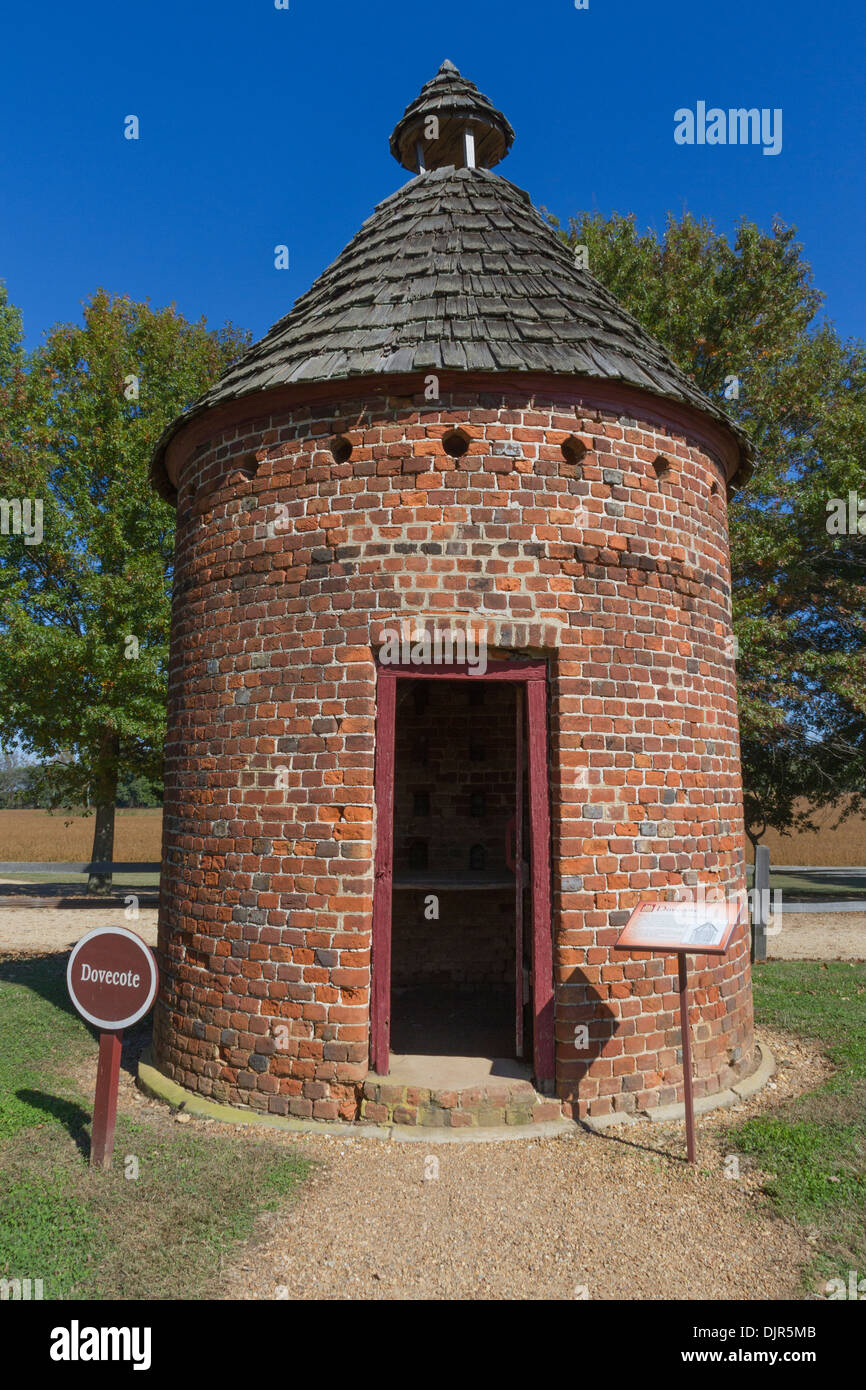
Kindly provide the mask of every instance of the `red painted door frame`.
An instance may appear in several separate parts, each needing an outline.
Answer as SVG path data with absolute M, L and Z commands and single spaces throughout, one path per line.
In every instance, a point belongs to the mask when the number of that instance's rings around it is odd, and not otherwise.
M 394 831 L 394 791 L 396 688 L 398 678 L 520 682 L 526 691 L 530 842 L 530 877 L 532 892 L 532 979 L 534 1071 L 538 1084 L 554 1082 L 554 1012 L 550 877 L 550 830 L 547 746 L 547 669 L 545 661 L 514 660 L 491 663 L 484 675 L 472 675 L 465 667 L 447 666 L 428 667 L 395 665 L 379 666 L 377 673 L 375 792 L 376 836 L 372 933 L 371 1068 L 382 1076 L 388 1072 L 390 1045 L 391 935 Z
M 389 668 L 379 668 L 377 682 L 376 747 L 375 760 L 375 848 L 371 975 L 371 1068 L 382 1076 L 389 1071 L 390 1039 L 391 966 L 395 733 L 396 713 L 396 673 Z
M 524 933 L 523 830 L 524 720 L 523 686 L 518 686 L 515 692 L 515 734 L 516 756 L 515 801 L 513 860 L 511 866 L 515 875 L 515 1037 L 517 1058 L 524 1058 Z

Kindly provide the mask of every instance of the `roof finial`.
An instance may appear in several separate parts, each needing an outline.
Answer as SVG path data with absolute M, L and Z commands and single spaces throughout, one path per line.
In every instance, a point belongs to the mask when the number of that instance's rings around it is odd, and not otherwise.
M 424 86 L 418 98 L 409 105 L 391 137 L 390 148 L 397 161 L 414 173 L 450 166 L 491 168 L 506 155 L 514 140 L 514 133 L 508 121 L 472 83 L 462 76 L 452 62 L 446 59 L 433 79 Z

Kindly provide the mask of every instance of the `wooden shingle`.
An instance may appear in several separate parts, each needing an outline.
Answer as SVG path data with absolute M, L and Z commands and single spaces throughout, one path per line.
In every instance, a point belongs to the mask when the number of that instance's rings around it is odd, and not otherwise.
M 522 190 L 489 169 L 450 165 L 419 174 L 379 205 L 344 250 L 295 304 L 222 378 L 164 433 L 154 453 L 151 476 L 158 487 L 167 483 L 162 457 L 169 440 L 192 416 L 283 382 L 317 382 L 424 369 L 548 371 L 570 376 L 620 381 L 693 407 L 732 429 L 747 457 L 749 444 L 727 414 L 683 373 L 664 350 L 589 271 L 578 268 L 570 251 Z

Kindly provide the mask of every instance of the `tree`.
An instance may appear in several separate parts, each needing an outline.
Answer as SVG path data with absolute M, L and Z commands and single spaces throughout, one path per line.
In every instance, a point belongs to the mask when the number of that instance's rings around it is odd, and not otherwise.
M 734 626 L 739 648 L 737 665 L 747 827 L 753 839 L 771 824 L 782 831 L 815 826 L 809 811 L 832 803 L 842 816 L 863 808 L 866 785 L 866 534 L 866 516 L 857 532 L 828 534 L 830 502 L 858 491 L 866 506 L 864 443 L 866 436 L 866 350 L 861 342 L 842 343 L 831 324 L 817 320 L 823 302 L 793 229 L 776 220 L 768 233 L 743 219 L 732 244 L 706 220 L 668 215 L 664 236 L 637 233 L 634 216 L 584 214 L 560 232 L 568 244 L 585 246 L 590 270 L 659 341 L 705 392 L 718 400 L 752 437 L 758 460 L 751 480 L 732 497 L 730 511 Z
M 17 742 L 40 762 L 39 780 L 52 806 L 96 808 L 92 860 L 113 860 L 114 812 L 119 777 L 161 781 L 174 516 L 147 481 L 149 456 L 162 429 L 208 387 L 245 347 L 249 338 L 228 324 L 217 332 L 183 319 L 172 305 L 161 310 L 100 290 L 83 307 L 83 323 L 56 326 L 24 365 L 17 360 L 0 407 L 0 496 L 30 502 L 30 530 L 0 537 L 0 739 Z M 91 887 L 107 887 L 108 876 L 91 876 Z
M 29 799 L 30 781 L 33 769 L 17 751 L 0 748 L 0 809 L 10 809 L 25 806 Z
M 0 280 L 0 392 L 8 392 L 16 379 L 16 369 L 20 366 L 23 356 L 22 342 L 23 336 L 22 320 L 20 311 L 8 302 L 8 293 L 4 282 Z
M 162 786 L 140 775 L 127 774 L 119 779 L 116 797 L 116 805 L 120 808 L 156 808 L 162 805 Z

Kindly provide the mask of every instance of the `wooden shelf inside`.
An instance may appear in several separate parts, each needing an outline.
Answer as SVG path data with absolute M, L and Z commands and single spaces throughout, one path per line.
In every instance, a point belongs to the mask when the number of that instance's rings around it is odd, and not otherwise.
M 513 889 L 515 884 L 514 874 L 508 868 L 495 868 L 483 871 L 457 870 L 435 871 L 429 870 L 396 874 L 392 883 L 395 891 L 423 890 L 436 891 L 496 890 Z M 527 880 L 529 866 L 524 863 L 524 884 Z

